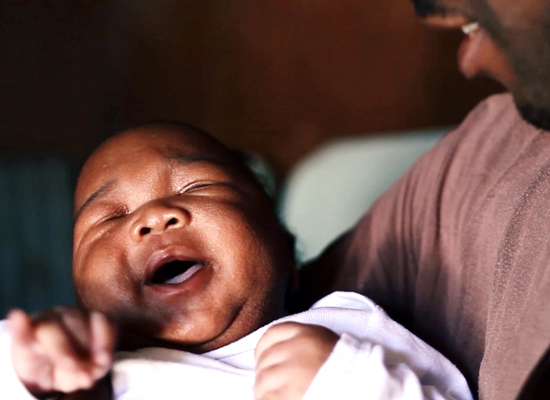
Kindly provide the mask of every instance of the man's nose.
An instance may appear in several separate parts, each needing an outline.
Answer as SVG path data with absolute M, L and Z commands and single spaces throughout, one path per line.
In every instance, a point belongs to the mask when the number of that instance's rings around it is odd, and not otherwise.
M 170 206 L 159 202 L 154 202 L 151 204 L 147 205 L 138 211 L 138 216 L 130 228 L 130 235 L 132 240 L 139 241 L 149 235 L 162 234 L 169 230 L 181 228 L 189 224 L 190 220 L 190 216 L 187 210 L 177 207 Z

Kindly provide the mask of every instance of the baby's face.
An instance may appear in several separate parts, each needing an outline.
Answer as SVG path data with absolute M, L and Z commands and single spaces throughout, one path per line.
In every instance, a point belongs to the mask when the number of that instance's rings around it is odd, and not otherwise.
M 88 160 L 80 176 L 75 196 L 74 262 L 73 275 L 79 302 L 87 307 L 103 311 L 122 323 L 121 346 L 126 348 L 155 345 L 181 348 L 197 352 L 215 349 L 236 340 L 282 314 L 285 290 L 293 262 L 287 234 L 280 227 L 268 201 L 260 190 L 242 170 L 233 166 L 227 152 L 211 140 L 192 132 L 177 132 L 175 128 L 143 128 L 116 137 L 105 144 Z

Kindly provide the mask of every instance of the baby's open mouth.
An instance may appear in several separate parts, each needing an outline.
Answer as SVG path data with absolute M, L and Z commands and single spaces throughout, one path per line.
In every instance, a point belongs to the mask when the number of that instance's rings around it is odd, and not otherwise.
M 176 285 L 185 281 L 205 266 L 205 263 L 192 260 L 174 260 L 166 263 L 157 268 L 147 281 L 148 285 Z

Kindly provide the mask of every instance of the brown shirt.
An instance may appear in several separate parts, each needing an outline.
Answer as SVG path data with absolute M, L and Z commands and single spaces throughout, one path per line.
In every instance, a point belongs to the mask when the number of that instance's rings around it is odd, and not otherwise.
M 448 134 L 428 153 L 424 156 L 386 193 L 380 198 L 357 226 L 331 246 L 319 261 L 304 269 L 302 294 L 309 301 L 333 290 L 354 290 L 365 294 L 385 308 L 390 315 L 444 353 L 461 368 L 475 391 L 478 384 L 480 399 L 514 399 L 526 378 L 550 344 L 550 133 L 535 129 L 520 118 L 509 95 L 498 95 L 490 98 L 478 106 L 457 130 Z

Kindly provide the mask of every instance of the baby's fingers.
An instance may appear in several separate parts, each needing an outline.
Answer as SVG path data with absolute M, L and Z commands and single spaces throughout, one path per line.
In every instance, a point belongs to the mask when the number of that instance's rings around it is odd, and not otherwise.
M 257 344 L 255 351 L 255 357 L 257 361 L 261 359 L 266 351 L 277 344 L 290 340 L 297 336 L 303 328 L 303 324 L 292 322 L 285 322 L 270 327 L 262 336 Z
M 100 378 L 106 371 L 108 367 L 98 368 L 95 366 L 90 358 L 88 351 L 84 351 L 79 342 L 84 336 L 81 330 L 79 333 L 80 340 L 71 335 L 66 326 L 58 323 L 50 322 L 43 322 L 36 328 L 36 336 L 37 344 L 43 356 L 51 367 L 50 372 L 51 387 L 56 391 L 67 392 L 71 392 L 77 390 L 90 388 L 96 380 Z M 86 342 L 91 342 L 88 336 Z
M 89 357 L 86 350 L 83 346 L 79 339 L 74 336 L 68 329 L 61 324 L 49 321 L 47 322 L 41 322 L 36 329 L 35 334 L 37 345 L 44 356 L 45 356 L 55 365 L 62 365 L 66 367 L 76 367 L 81 364 L 84 365 Z
M 91 345 L 91 353 L 93 362 L 97 368 L 109 368 L 112 361 L 112 355 L 114 350 L 116 333 L 115 335 L 115 326 L 102 314 L 100 312 L 92 311 L 90 315 L 90 328 L 92 340 Z
M 37 395 L 41 395 L 56 392 L 70 392 L 89 388 L 110 369 L 114 344 L 114 328 L 104 316 L 97 312 L 90 312 L 73 307 L 57 307 L 39 314 L 32 321 L 24 312 L 17 310 L 9 314 L 10 329 L 12 337 L 12 359 L 16 373 L 28 390 Z
M 22 349 L 27 348 L 33 344 L 35 340 L 34 331 L 30 317 L 22 310 L 14 310 L 9 313 L 8 318 L 10 333 L 11 333 L 12 345 Z
M 42 348 L 44 348 L 54 363 L 65 368 L 75 368 L 92 373 L 95 378 L 102 376 L 110 367 L 115 340 L 115 330 L 113 324 L 101 313 L 94 311 L 89 313 L 73 308 L 55 310 L 59 312 L 60 320 L 58 324 L 53 321 L 42 322 L 38 325 L 36 336 Z

